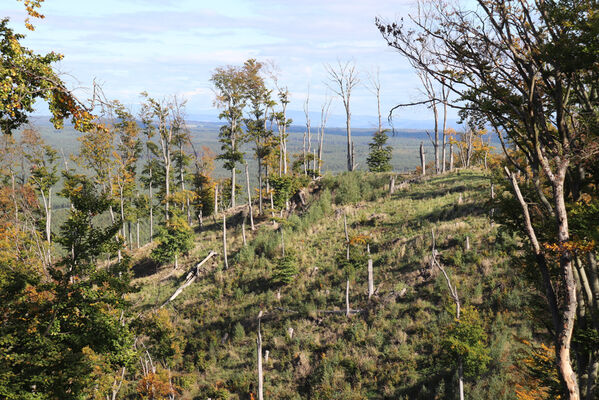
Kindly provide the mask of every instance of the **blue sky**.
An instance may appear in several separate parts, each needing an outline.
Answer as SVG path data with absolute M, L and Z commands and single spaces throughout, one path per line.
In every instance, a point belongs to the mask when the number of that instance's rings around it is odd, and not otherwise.
M 46 19 L 35 21 L 36 32 L 25 32 L 23 25 L 24 15 L 22 3 L 12 0 L 3 0 L 0 10 L 0 16 L 10 16 L 13 29 L 27 34 L 26 45 L 37 52 L 57 51 L 66 55 L 59 67 L 72 86 L 80 88 L 81 97 L 85 97 L 85 88 L 90 88 L 94 79 L 101 83 L 108 98 L 117 99 L 128 105 L 139 103 L 139 93 L 146 90 L 153 98 L 176 94 L 188 99 L 187 112 L 191 115 L 216 115 L 209 78 L 215 67 L 230 64 L 238 65 L 249 58 L 272 61 L 278 66 L 280 84 L 287 85 L 291 93 L 290 110 L 301 110 L 309 85 L 312 111 L 318 112 L 326 91 L 324 64 L 352 60 L 356 63 L 363 83 L 368 80 L 368 73 L 380 68 L 383 110 L 384 114 L 398 102 L 414 101 L 420 98 L 418 79 L 404 59 L 387 46 L 374 25 L 376 15 L 391 20 L 399 19 L 411 11 L 414 2 L 406 0 L 223 0 L 217 1 L 123 0 L 84 1 L 78 0 L 46 0 L 42 9 Z M 352 101 L 352 115 L 374 117 L 357 119 L 360 125 L 373 127 L 376 123 L 376 100 L 363 84 L 355 90 Z M 397 119 L 426 120 L 433 116 L 424 108 L 400 111 Z M 333 114 L 343 114 L 340 100 L 335 100 L 332 110 Z

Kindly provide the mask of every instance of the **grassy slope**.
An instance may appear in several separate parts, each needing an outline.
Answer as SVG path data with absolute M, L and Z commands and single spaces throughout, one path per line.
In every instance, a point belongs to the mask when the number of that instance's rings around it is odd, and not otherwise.
M 264 349 L 270 351 L 265 367 L 265 397 L 269 399 L 314 398 L 324 399 L 401 398 L 453 398 L 454 373 L 440 361 L 445 353 L 441 347 L 443 332 L 451 320 L 452 303 L 443 277 L 428 265 L 432 227 L 436 233 L 441 258 L 458 290 L 463 303 L 476 306 L 484 321 L 492 360 L 486 373 L 466 383 L 468 398 L 513 398 L 512 365 L 518 337 L 531 337 L 531 328 L 522 314 L 529 295 L 524 283 L 510 269 L 509 258 L 517 247 L 514 239 L 500 232 L 488 217 L 489 179 L 479 172 L 463 172 L 413 183 L 389 197 L 386 192 L 387 176 L 363 174 L 323 178 L 319 189 L 309 198 L 310 206 L 303 215 L 290 217 L 285 232 L 286 250 L 297 254 L 299 272 L 292 284 L 280 288 L 280 299 L 270 279 L 280 254 L 280 235 L 267 220 L 252 234 L 247 247 L 241 248 L 240 230 L 232 217 L 229 222 L 230 269 L 224 271 L 218 259 L 199 282 L 189 287 L 167 309 L 177 329 L 182 356 L 174 360 L 173 369 L 178 371 L 177 383 L 183 388 L 184 398 L 216 398 L 230 394 L 232 398 L 249 399 L 256 386 L 256 316 L 261 309 L 266 313 L 262 325 Z M 136 279 L 142 290 L 132 298 L 136 309 L 147 312 L 164 301 L 183 281 L 185 272 L 211 249 L 221 252 L 220 225 L 211 225 L 197 235 L 195 249 L 178 272 L 164 266 L 159 271 L 138 266 L 138 273 L 150 275 Z M 367 297 L 367 275 L 365 263 L 351 275 L 350 307 L 366 311 L 348 319 L 342 314 L 326 314 L 318 310 L 344 310 L 345 274 L 336 261 L 345 255 L 343 220 L 339 208 L 346 209 L 350 236 L 364 235 L 371 243 L 377 294 L 370 303 Z M 364 246 L 358 244 L 352 248 L 352 255 L 364 255 Z M 471 250 L 464 249 L 466 235 L 470 237 Z M 294 329 L 293 339 L 288 336 L 288 328 Z M 331 201 L 348 204 L 332 206 Z

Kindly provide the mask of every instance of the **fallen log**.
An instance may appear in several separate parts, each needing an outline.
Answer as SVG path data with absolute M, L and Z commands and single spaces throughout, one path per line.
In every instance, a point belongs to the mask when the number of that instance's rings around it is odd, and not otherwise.
M 206 263 L 209 259 L 218 254 L 214 251 L 210 251 L 210 253 L 199 263 L 187 274 L 185 282 L 180 286 L 160 308 L 165 306 L 176 298 L 183 290 L 194 282 L 200 274 L 202 265 Z

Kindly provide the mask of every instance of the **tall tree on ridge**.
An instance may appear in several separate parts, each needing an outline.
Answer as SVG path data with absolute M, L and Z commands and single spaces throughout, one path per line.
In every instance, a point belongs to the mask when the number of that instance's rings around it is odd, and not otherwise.
M 263 211 L 263 169 L 265 166 L 266 158 L 274 151 L 276 144 L 272 129 L 267 129 L 267 122 L 269 119 L 269 111 L 274 107 L 275 103 L 271 98 L 272 91 L 267 88 L 262 74 L 263 64 L 252 59 L 245 62 L 244 67 L 247 85 L 246 89 L 249 106 L 248 117 L 244 119 L 246 127 L 248 138 L 254 142 L 254 148 L 255 156 L 258 162 L 259 211 L 261 215 Z
M 247 101 L 245 73 L 243 67 L 229 66 L 224 67 L 218 67 L 213 73 L 210 79 L 215 88 L 216 93 L 215 104 L 221 111 L 219 115 L 220 119 L 227 123 L 220 128 L 219 134 L 222 152 L 217 158 L 224 160 L 224 167 L 231 172 L 231 207 L 235 207 L 236 193 L 236 164 L 243 162 L 244 154 L 240 149 L 241 144 L 245 141 L 246 137 L 243 130 L 243 111 Z
M 142 105 L 142 113 L 144 121 L 154 126 L 160 146 L 161 161 L 164 174 L 163 179 L 165 220 L 170 219 L 169 211 L 171 191 L 171 182 L 174 140 L 184 127 L 183 114 L 183 109 L 185 105 L 185 101 L 179 100 L 176 96 L 169 100 L 158 101 L 150 97 L 145 92 L 141 95 L 147 100 Z
M 117 135 L 117 144 L 115 154 L 115 172 L 113 182 L 118 193 L 122 227 L 122 235 L 126 239 L 125 222 L 127 222 L 129 237 L 131 237 L 131 224 L 134 213 L 132 209 L 133 205 L 133 201 L 137 187 L 136 179 L 137 175 L 137 161 L 142 149 L 139 137 L 140 133 L 140 129 L 132 114 L 119 102 L 116 101 L 111 104 L 117 119 L 114 125 Z M 128 241 L 129 246 L 133 246 L 131 238 Z

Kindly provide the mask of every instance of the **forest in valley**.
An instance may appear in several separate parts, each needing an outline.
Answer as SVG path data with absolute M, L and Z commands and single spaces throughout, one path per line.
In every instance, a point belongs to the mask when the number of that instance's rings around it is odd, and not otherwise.
M 291 91 L 272 61 L 248 58 L 240 64 L 214 65 L 209 83 L 219 123 L 191 120 L 185 96 L 156 96 L 142 91 L 135 106 L 108 97 L 95 81 L 86 100 L 66 83 L 57 66 L 64 56 L 54 52 L 41 54 L 25 45 L 22 24 L 33 37 L 44 18 L 44 0 L 18 2 L 28 19 L 0 21 L 0 399 L 478 399 L 599 399 L 599 271 L 596 246 L 599 239 L 599 7 L 593 0 L 472 1 L 419 0 L 416 12 L 401 16 L 372 15 L 372 29 L 380 33 L 379 40 L 410 66 L 419 82 L 420 98 L 386 109 L 381 103 L 382 82 L 380 73 L 361 71 L 350 57 L 322 66 L 328 88 L 324 97 L 308 91 L 302 101 L 304 119 L 291 119 Z M 356 89 L 365 86 L 377 111 L 377 125 L 370 129 L 352 127 Z M 429 127 L 410 131 L 394 129 L 394 118 L 420 106 L 434 117 Z M 333 100 L 343 109 L 344 126 L 329 126 Z M 458 129 L 450 121 L 453 111 L 459 113 Z

